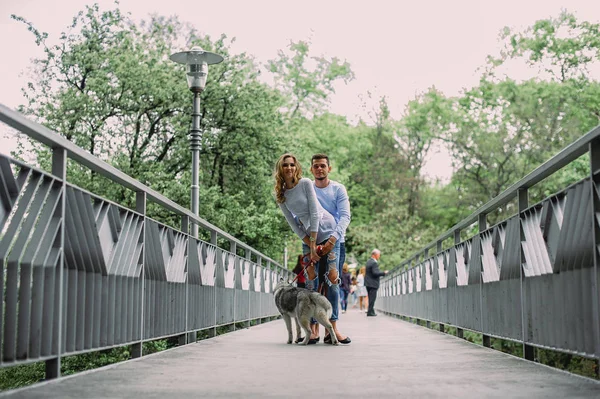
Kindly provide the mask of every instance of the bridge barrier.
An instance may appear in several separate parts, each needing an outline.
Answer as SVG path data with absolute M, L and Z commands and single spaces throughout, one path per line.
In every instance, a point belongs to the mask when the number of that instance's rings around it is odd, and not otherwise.
M 600 238 L 600 126 L 593 129 L 521 180 L 414 254 L 382 279 L 377 306 L 381 311 L 396 315 L 457 327 L 460 336 L 465 329 L 483 334 L 484 345 L 489 346 L 491 336 L 523 343 L 525 358 L 534 360 L 534 348 L 544 348 L 596 359 L 600 358 L 599 272 Z M 589 176 L 536 204 L 529 205 L 528 189 L 586 153 L 590 156 Z M 513 200 L 518 201 L 518 214 L 491 226 L 487 226 L 487 215 Z M 476 224 L 479 232 L 461 241 L 461 232 Z M 443 241 L 453 238 L 455 243 L 449 248 L 443 249 Z
M 45 360 L 47 378 L 60 377 L 61 357 L 125 345 L 132 345 L 132 357 L 141 356 L 143 341 L 178 336 L 181 343 L 194 342 L 198 331 L 208 329 L 214 335 L 216 327 L 275 317 L 278 313 L 271 292 L 278 277 L 291 278 L 291 273 L 276 262 L 108 164 L 91 155 L 59 135 L 0 104 L 0 120 L 52 150 L 52 173 L 48 173 L 0 153 L 0 301 L 0 367 Z M 80 188 L 66 181 L 67 158 L 136 193 L 135 209 L 129 209 Z M 182 229 L 175 229 L 146 216 L 147 201 L 151 201 L 171 213 L 181 217 Z M 210 233 L 210 243 L 188 234 L 192 223 Z M 226 249 L 217 246 L 218 239 L 228 240 L 230 248 Z

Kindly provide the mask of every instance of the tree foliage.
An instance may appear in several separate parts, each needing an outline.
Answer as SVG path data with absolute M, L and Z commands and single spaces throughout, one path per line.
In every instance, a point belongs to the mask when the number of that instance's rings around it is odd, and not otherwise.
M 335 89 L 335 83 L 340 80 L 347 82 L 355 78 L 348 61 L 343 62 L 336 57 L 329 59 L 325 57 L 310 56 L 310 43 L 306 41 L 292 41 L 288 47 L 289 51 L 279 50 L 277 58 L 268 62 L 269 71 L 274 74 L 276 87 L 285 94 L 288 100 L 286 112 L 287 116 L 292 119 L 299 115 L 310 116 L 321 113 L 324 109 Z

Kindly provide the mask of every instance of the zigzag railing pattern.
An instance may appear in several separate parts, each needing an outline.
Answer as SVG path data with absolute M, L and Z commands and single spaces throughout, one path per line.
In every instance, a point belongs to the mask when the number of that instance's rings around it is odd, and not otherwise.
M 214 335 L 216 327 L 273 318 L 278 315 L 271 292 L 278 277 L 289 278 L 291 274 L 275 262 L 132 179 L 127 177 L 53 133 L 0 105 L 0 119 L 53 148 L 52 175 L 0 154 L 0 264 L 2 268 L 0 319 L 0 367 L 45 360 L 48 378 L 60 376 L 60 360 L 63 356 L 132 344 L 132 357 L 141 356 L 143 341 L 178 336 L 181 343 L 194 342 L 198 331 L 207 329 Z M 67 157 L 71 157 L 100 174 L 137 191 L 136 210 L 128 209 L 65 182 Z M 150 199 L 182 217 L 182 224 L 196 223 L 211 233 L 211 243 L 189 236 L 187 229 L 177 230 L 145 216 L 146 199 Z M 216 246 L 218 236 L 230 240 L 231 251 Z
M 482 333 L 485 345 L 489 346 L 491 336 L 523 343 L 525 357 L 533 361 L 535 347 L 551 349 L 598 359 L 600 355 L 599 271 L 600 237 L 600 127 L 597 127 L 509 189 L 437 239 L 383 279 L 377 304 L 380 310 L 390 314 L 439 323 L 442 330 L 445 325 L 456 326 L 461 337 L 464 329 Z M 586 152 L 591 156 L 591 176 L 532 206 L 528 204 L 527 189 Z M 516 197 L 519 204 L 519 213 L 491 227 L 486 226 L 486 214 Z M 465 240 L 460 241 L 460 232 L 478 220 L 480 232 Z M 443 240 L 454 236 L 455 242 L 452 247 L 442 250 Z

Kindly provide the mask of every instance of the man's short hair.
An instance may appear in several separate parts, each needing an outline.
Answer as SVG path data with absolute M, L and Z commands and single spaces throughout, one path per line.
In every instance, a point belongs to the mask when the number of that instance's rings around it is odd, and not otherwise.
M 380 250 L 376 248 L 372 250 L 371 255 L 378 255 L 380 254 Z
M 329 159 L 327 155 L 323 153 L 319 153 L 312 156 L 311 162 L 311 166 L 315 160 L 319 160 L 324 159 L 326 160 L 328 167 L 330 164 Z

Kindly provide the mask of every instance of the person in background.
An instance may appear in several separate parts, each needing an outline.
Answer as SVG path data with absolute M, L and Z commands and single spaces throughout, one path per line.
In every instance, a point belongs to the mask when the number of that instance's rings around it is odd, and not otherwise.
M 340 284 L 341 292 L 341 303 L 342 313 L 346 313 L 347 309 L 348 301 L 348 296 L 350 292 L 351 288 L 351 275 L 349 271 L 348 264 L 344 263 L 342 270 L 341 285 Z
M 297 274 L 296 285 L 299 288 L 306 288 L 306 274 L 302 263 L 302 259 L 304 255 L 298 255 L 297 263 L 292 271 L 293 273 Z
M 381 254 L 380 250 L 374 248 L 370 257 L 366 264 L 365 284 L 368 294 L 368 307 L 367 316 L 378 316 L 374 311 L 374 305 L 377 297 L 377 293 L 380 283 L 380 277 L 385 276 L 388 272 L 387 270 L 383 272 L 379 270 L 378 264 Z
M 356 277 L 353 272 L 351 279 L 351 287 L 350 291 L 351 305 L 352 308 L 357 308 L 358 304 L 357 289 L 357 281 Z
M 366 272 L 366 268 L 364 265 L 360 270 L 357 276 L 357 292 L 359 303 L 359 310 L 362 311 L 366 310 L 367 306 L 367 291 L 365 285 L 364 286 L 365 281 L 364 277 Z

